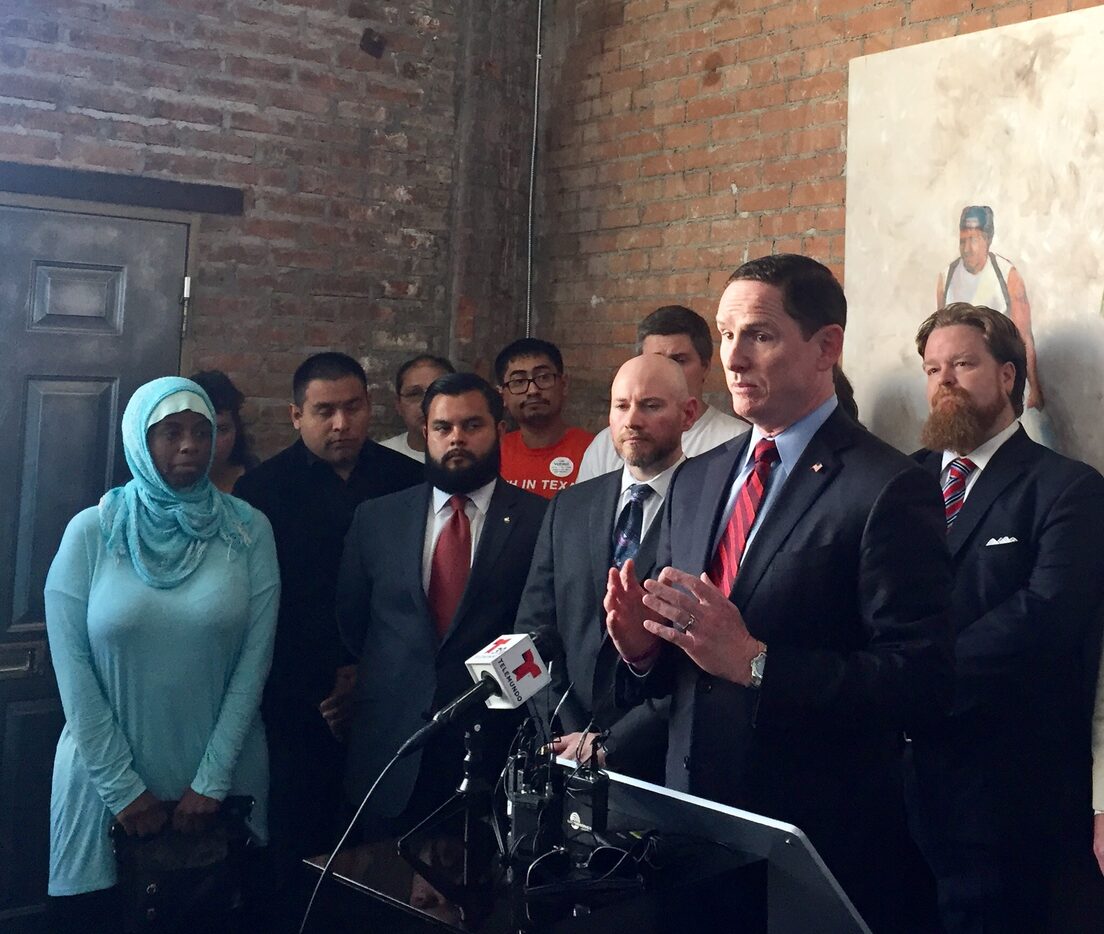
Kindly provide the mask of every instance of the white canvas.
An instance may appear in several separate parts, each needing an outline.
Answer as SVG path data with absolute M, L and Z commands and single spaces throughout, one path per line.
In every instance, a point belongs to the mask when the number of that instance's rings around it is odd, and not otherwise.
M 914 336 L 919 323 L 937 307 L 937 281 L 959 254 L 959 214 L 966 205 L 990 205 L 995 217 L 991 251 L 1011 260 L 1026 286 L 1045 406 L 1024 418 L 1031 435 L 1058 450 L 1104 469 L 1104 8 L 1095 8 L 855 59 L 850 63 L 849 86 L 845 285 L 850 307 L 843 366 L 855 385 L 862 420 L 879 435 L 905 451 L 915 450 L 927 405 Z

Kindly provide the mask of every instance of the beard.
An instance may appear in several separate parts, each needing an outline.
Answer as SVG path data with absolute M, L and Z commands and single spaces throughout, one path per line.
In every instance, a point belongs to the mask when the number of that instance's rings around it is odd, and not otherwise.
M 670 443 L 665 445 L 659 442 L 652 436 L 645 433 L 638 433 L 627 437 L 623 435 L 617 442 L 615 446 L 618 454 L 631 466 L 639 469 L 648 470 L 660 464 L 670 457 L 681 442 L 681 435 Z M 629 438 L 637 439 L 648 442 L 646 445 L 630 446 L 624 443 Z
M 938 390 L 932 401 L 932 409 L 922 429 L 921 444 L 929 450 L 948 450 L 961 455 L 968 454 L 987 440 L 991 430 L 1005 408 L 1008 400 L 998 396 L 990 406 L 982 407 L 975 403 L 966 391 L 956 387 L 944 387 Z M 952 403 L 943 403 L 946 398 L 954 399 Z
M 447 452 L 442 459 L 436 459 L 427 451 L 425 465 L 425 477 L 430 484 L 448 494 L 467 494 L 485 485 L 498 476 L 500 469 L 500 447 L 497 438 L 493 448 L 480 458 L 465 449 Z

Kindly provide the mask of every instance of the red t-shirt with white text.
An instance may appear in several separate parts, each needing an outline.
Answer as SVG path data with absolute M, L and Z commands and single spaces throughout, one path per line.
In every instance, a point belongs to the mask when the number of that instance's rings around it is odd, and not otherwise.
M 595 435 L 580 428 L 571 427 L 555 445 L 534 449 L 527 448 L 519 431 L 513 431 L 504 436 L 501 445 L 501 474 L 508 482 L 526 490 L 550 499 L 558 492 L 574 483 L 585 451 Z

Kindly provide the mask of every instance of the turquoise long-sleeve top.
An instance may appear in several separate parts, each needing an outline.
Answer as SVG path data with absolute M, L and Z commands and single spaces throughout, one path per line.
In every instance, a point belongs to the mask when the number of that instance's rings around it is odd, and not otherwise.
M 235 548 L 213 541 L 195 572 L 175 588 L 159 589 L 143 584 L 130 561 L 107 553 L 100 528 L 98 506 L 80 512 L 69 524 L 45 582 L 46 626 L 66 721 L 58 743 L 52 783 L 49 895 L 70 895 L 109 888 L 117 879 L 108 831 L 112 818 L 146 790 L 161 800 L 178 800 L 187 788 L 220 800 L 231 794 L 251 795 L 257 800 L 250 819 L 251 831 L 264 843 L 269 761 L 258 706 L 271 661 L 279 597 L 279 572 L 271 528 L 266 518 L 254 509 L 247 546 Z

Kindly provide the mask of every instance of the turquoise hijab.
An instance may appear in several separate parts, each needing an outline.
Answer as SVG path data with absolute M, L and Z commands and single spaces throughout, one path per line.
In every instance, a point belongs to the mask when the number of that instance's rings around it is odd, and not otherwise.
M 199 412 L 215 426 L 215 413 L 208 396 L 198 384 L 182 377 L 162 377 L 140 386 L 127 404 L 122 421 L 122 438 L 126 460 L 134 479 L 108 492 L 100 502 L 100 526 L 108 550 L 120 558 L 129 559 L 139 577 L 152 588 L 169 589 L 182 583 L 201 565 L 210 542 L 219 538 L 233 551 L 249 544 L 253 510 L 246 503 L 218 491 L 208 478 L 210 463 L 202 478 L 184 489 L 173 489 L 162 477 L 153 460 L 146 440 L 150 417 L 160 403 L 173 394 L 184 391 L 196 394 L 207 406 L 207 411 Z

